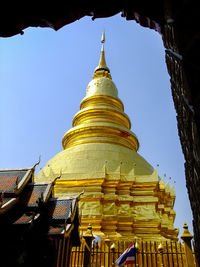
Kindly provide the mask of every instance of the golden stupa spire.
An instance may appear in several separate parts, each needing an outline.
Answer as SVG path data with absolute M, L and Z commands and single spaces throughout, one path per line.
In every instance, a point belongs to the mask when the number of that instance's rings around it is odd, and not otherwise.
M 104 48 L 105 38 L 105 34 L 104 30 L 102 34 L 101 41 L 102 45 L 101 50 L 100 58 L 98 66 L 95 69 L 95 70 L 93 78 L 102 77 L 107 77 L 111 79 L 110 71 L 106 64 Z
M 102 45 L 99 63 L 95 69 L 93 78 L 89 83 L 86 91 L 86 95 L 81 102 L 79 111 L 74 116 L 71 129 L 67 131 L 62 140 L 63 148 L 67 149 L 73 146 L 92 143 L 101 143 L 124 146 L 136 151 L 138 150 L 139 144 L 138 140 L 134 133 L 130 130 L 131 124 L 129 117 L 124 112 L 123 102 L 118 97 L 118 91 L 111 77 L 109 69 L 106 64 L 104 48 L 105 38 L 105 33 L 103 32 L 101 40 Z

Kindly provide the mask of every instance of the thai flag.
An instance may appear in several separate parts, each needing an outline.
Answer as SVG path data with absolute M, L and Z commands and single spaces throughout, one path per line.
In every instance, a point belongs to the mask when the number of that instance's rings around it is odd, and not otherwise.
M 131 264 L 135 263 L 136 255 L 136 251 L 135 244 L 134 242 L 129 245 L 129 246 L 119 258 L 117 259 L 116 264 L 120 267 L 124 266 L 126 264 Z

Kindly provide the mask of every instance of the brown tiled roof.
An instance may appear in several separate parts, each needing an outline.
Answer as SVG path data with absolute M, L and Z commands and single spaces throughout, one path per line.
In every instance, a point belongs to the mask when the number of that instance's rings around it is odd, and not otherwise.
M 48 232 L 48 235 L 58 235 L 59 233 L 59 235 L 64 233 L 64 225 L 62 226 L 57 227 L 59 226 L 56 227 L 55 225 L 55 227 L 51 226 Z
M 50 199 L 48 206 L 48 213 L 50 217 L 54 220 L 66 220 L 70 218 L 71 214 L 72 213 L 76 211 L 74 210 L 72 210 L 72 203 L 73 199 L 59 199 L 54 198 Z
M 18 175 L 1 175 L 0 178 L 0 191 L 11 191 L 16 186 L 16 182 L 19 177 Z
M 31 177 L 32 171 L 31 167 L 26 169 L 14 169 L 4 170 L 0 170 L 0 192 L 4 192 L 5 194 L 6 195 L 10 197 L 10 195 L 19 195 L 21 191 L 22 191 L 24 187 L 29 181 Z
M 69 223 L 70 224 L 61 224 L 53 226 L 51 225 L 48 232 L 48 235 L 54 237 L 52 236 L 61 235 L 65 234 L 65 236 L 69 234 L 70 234 L 70 232 L 74 229 L 74 225 Z
M 68 207 L 66 206 L 55 206 L 55 207 L 52 214 L 53 217 L 61 216 L 65 216 L 67 212 Z
M 14 224 L 26 224 L 31 223 L 32 219 L 33 219 L 32 215 L 27 216 L 29 215 L 23 215 L 17 220 L 16 220 Z
M 26 191 L 23 197 L 23 200 L 26 200 L 26 204 L 28 205 L 37 204 L 37 200 L 38 202 L 40 195 L 41 197 L 41 192 L 39 191 L 34 190 L 32 191 Z
M 41 199 L 43 202 L 42 196 L 43 196 L 51 190 L 51 187 L 49 187 L 49 183 L 45 184 L 34 184 L 30 183 L 32 184 L 27 184 L 23 193 L 21 197 L 21 202 L 27 205 L 27 207 L 38 206 L 38 201 Z

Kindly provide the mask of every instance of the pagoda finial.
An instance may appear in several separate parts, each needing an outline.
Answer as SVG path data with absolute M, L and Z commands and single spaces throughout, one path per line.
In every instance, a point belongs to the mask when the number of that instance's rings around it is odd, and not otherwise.
M 102 45 L 105 41 L 105 31 L 103 29 L 101 40 Z
M 105 32 L 103 31 L 101 39 L 102 46 L 101 49 L 101 53 L 99 63 L 97 67 L 95 68 L 95 72 L 93 78 L 104 77 L 110 78 L 111 79 L 110 71 L 106 64 L 104 48 L 105 38 Z

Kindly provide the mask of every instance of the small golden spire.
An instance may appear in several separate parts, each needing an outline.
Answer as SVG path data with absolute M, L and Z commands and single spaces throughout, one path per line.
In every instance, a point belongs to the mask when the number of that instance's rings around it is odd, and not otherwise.
M 102 32 L 101 43 L 103 43 L 105 42 L 105 31 Z
M 98 66 L 95 68 L 95 72 L 93 78 L 102 77 L 104 76 L 105 77 L 111 78 L 110 71 L 106 64 L 104 48 L 105 38 L 105 34 L 104 30 L 102 34 L 101 41 L 102 45 L 100 58 Z
M 193 237 L 190 232 L 189 232 L 187 223 L 185 221 L 183 227 L 184 230 L 182 236 L 181 234 L 181 239 L 184 239 L 182 240 L 189 238 L 190 239 L 194 238 Z

